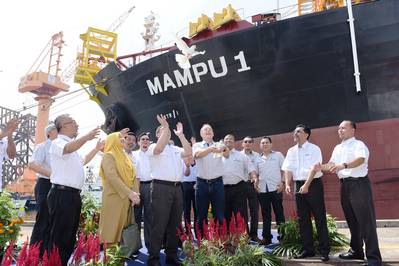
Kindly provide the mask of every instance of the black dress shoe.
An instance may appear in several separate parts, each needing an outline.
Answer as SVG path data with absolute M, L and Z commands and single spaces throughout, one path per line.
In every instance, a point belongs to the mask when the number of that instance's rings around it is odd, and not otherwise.
M 360 255 L 352 252 L 345 252 L 347 253 L 343 253 L 339 254 L 339 258 L 341 259 L 350 260 L 364 260 L 364 255 Z
M 179 259 L 170 258 L 166 258 L 165 263 L 168 265 L 179 266 L 183 265 L 182 261 Z
M 129 256 L 129 260 L 132 261 L 136 260 L 139 256 L 138 254 L 133 254 Z
M 300 259 L 308 257 L 312 257 L 316 255 L 315 254 L 314 252 L 302 251 L 302 252 L 294 256 L 295 259 Z
M 329 255 L 327 254 L 325 255 L 321 255 L 321 261 L 325 262 L 329 261 Z

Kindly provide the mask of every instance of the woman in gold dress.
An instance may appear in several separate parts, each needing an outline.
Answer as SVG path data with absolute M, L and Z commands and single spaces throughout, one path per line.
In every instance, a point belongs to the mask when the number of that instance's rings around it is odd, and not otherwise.
M 101 241 L 109 245 L 120 244 L 123 228 L 130 224 L 132 215 L 128 215 L 130 206 L 140 204 L 139 192 L 139 185 L 136 177 L 135 170 L 129 157 L 125 152 L 121 140 L 128 131 L 127 129 L 120 132 L 112 133 L 107 137 L 104 149 L 104 154 L 101 162 L 100 175 L 102 179 L 103 188 L 99 230 Z

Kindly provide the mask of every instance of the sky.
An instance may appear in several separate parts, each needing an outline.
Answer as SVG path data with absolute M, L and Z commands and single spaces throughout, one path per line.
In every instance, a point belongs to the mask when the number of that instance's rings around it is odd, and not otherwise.
M 86 0 L 82 1 L 72 0 L 65 1 L 53 0 L 15 0 L 11 1 L 0 1 L 0 9 L 3 13 L 0 17 L 1 33 L 0 49 L 1 53 L 0 64 L 0 89 L 3 93 L 0 99 L 0 106 L 17 110 L 35 103 L 32 94 L 21 94 L 17 91 L 20 78 L 27 74 L 30 67 L 53 34 L 63 31 L 65 44 L 61 61 L 61 69 L 65 68 L 74 60 L 81 45 L 79 34 L 86 32 L 89 26 L 106 30 L 115 20 L 132 6 L 136 7 L 127 19 L 118 29 L 118 56 L 139 52 L 144 49 L 144 42 L 140 34 L 144 29 L 143 23 L 146 16 L 152 11 L 157 15 L 157 20 L 160 25 L 159 33 L 162 38 L 155 44 L 160 45 L 171 45 L 172 35 L 178 32 L 180 36 L 187 36 L 189 22 L 195 22 L 201 14 L 205 14 L 212 18 L 213 12 L 219 12 L 230 3 L 235 8 L 241 17 L 249 19 L 251 15 L 270 12 L 278 7 L 286 7 L 297 3 L 297 0 L 217 0 L 167 0 L 139 1 L 119 0 L 114 1 L 106 0 Z M 80 125 L 79 133 L 83 134 L 104 122 L 104 116 L 97 104 L 89 100 L 85 93 L 79 93 L 57 99 L 50 110 L 50 119 L 54 120 L 57 115 L 68 112 Z M 71 79 L 69 91 L 80 89 L 80 84 L 74 84 Z M 23 114 L 29 112 L 35 115 L 37 111 L 36 107 L 26 110 Z M 42 64 L 42 70 L 46 69 L 48 65 L 48 60 Z M 95 142 L 86 145 L 94 148 Z M 283 9 L 283 13 L 288 9 Z

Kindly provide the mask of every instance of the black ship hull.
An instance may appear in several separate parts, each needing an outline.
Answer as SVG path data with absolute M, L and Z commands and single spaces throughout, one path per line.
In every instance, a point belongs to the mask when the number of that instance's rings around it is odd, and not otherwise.
M 354 67 L 347 8 L 341 8 L 270 23 L 231 33 L 196 43 L 198 50 L 206 50 L 205 55 L 196 56 L 191 61 L 192 67 L 186 72 L 179 68 L 175 60 L 176 50 L 151 58 L 122 72 L 115 64 L 110 64 L 100 71 L 96 79 L 107 79 L 105 86 L 110 96 L 98 95 L 107 120 L 106 125 L 110 131 L 127 127 L 136 132 L 154 132 L 156 125 L 155 114 L 165 114 L 174 123 L 180 120 L 185 126 L 188 137 L 198 135 L 202 123 L 210 123 L 214 129 L 217 139 L 228 133 L 232 133 L 239 139 L 247 135 L 256 136 L 268 135 L 285 136 L 299 123 L 305 123 L 311 127 L 321 129 L 335 126 L 345 119 L 363 122 L 365 142 L 378 143 L 378 132 L 367 132 L 368 122 L 395 121 L 399 116 L 399 0 L 381 0 L 353 6 L 361 85 L 361 93 L 356 92 L 354 76 Z M 373 165 L 371 170 L 393 169 L 396 173 L 393 177 L 394 187 L 399 188 L 399 151 L 392 148 L 392 152 L 384 155 L 390 162 Z M 386 134 L 384 141 L 392 140 L 392 146 L 399 145 L 398 141 Z M 281 147 L 284 152 L 292 142 L 285 138 Z M 329 137 L 337 144 L 335 128 Z M 319 141 L 320 148 L 332 149 Z M 388 132 L 391 125 L 382 122 Z M 399 211 L 394 216 L 399 217 Z

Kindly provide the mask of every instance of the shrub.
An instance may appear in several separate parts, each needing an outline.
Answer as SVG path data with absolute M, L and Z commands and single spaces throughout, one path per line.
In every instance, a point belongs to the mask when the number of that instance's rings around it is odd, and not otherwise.
M 273 254 L 280 256 L 292 257 L 300 252 L 302 248 L 299 231 L 299 226 L 297 218 L 294 213 L 294 218 L 287 221 L 283 223 L 278 226 L 278 230 L 280 239 L 280 244 L 273 250 Z M 349 245 L 349 241 L 346 236 L 338 232 L 335 219 L 331 215 L 327 214 L 326 216 L 327 220 L 327 225 L 331 248 L 334 249 L 341 249 Z M 313 237 L 315 248 L 317 250 L 318 243 L 316 225 L 313 217 L 312 219 Z
M 100 205 L 96 200 L 91 194 L 88 193 L 83 196 L 82 202 L 82 206 L 79 225 L 78 234 L 83 233 L 86 235 L 93 234 L 97 234 L 98 229 L 99 227 L 100 209 Z
M 20 230 L 20 226 L 23 222 L 23 218 L 18 215 L 18 210 L 16 210 L 10 194 L 4 191 L 1 193 L 0 191 L 0 249 L 2 253 L 6 247 L 16 240 L 19 234 Z

